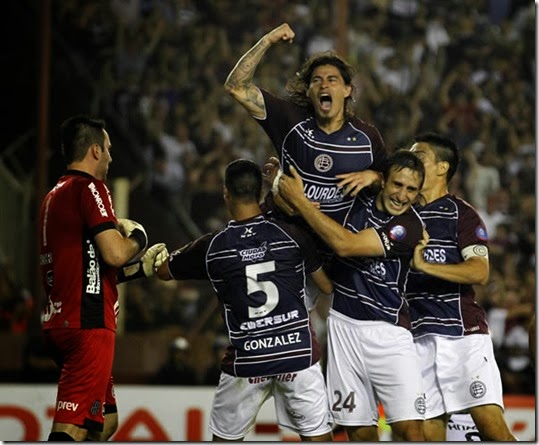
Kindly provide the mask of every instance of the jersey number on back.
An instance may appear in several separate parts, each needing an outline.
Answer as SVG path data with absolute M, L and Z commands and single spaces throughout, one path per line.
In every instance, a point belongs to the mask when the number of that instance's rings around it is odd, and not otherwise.
M 249 318 L 260 318 L 270 313 L 277 306 L 279 299 L 279 294 L 277 286 L 272 281 L 259 281 L 259 275 L 275 271 L 275 260 L 246 266 L 245 273 L 247 281 L 247 293 L 250 295 L 256 292 L 263 292 L 266 296 L 266 303 L 258 307 L 249 306 L 248 308 Z

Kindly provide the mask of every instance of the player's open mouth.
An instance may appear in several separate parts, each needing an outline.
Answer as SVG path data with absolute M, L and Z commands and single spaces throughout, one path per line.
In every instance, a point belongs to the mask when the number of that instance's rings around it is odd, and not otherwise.
M 325 93 L 320 95 L 319 102 L 320 100 L 320 106 L 323 111 L 329 111 L 331 108 L 332 102 L 332 98 L 329 94 Z
M 405 204 L 401 202 L 390 199 L 390 204 L 391 202 L 392 206 L 398 209 L 401 209 Z

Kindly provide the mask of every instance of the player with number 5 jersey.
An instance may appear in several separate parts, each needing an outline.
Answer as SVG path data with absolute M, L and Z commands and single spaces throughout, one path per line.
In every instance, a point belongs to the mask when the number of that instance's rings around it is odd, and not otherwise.
M 332 292 L 332 284 L 322 268 L 322 260 L 316 254 L 316 246 L 310 236 L 296 226 L 268 218 L 262 214 L 259 202 L 262 185 L 262 174 L 259 166 L 248 160 L 240 159 L 228 165 L 225 174 L 224 198 L 232 218 L 224 229 L 204 236 L 172 252 L 167 262 L 158 269 L 158 276 L 163 280 L 209 279 L 216 293 L 231 343 L 221 365 L 222 371 L 213 406 L 210 425 L 215 440 L 242 440 L 254 424 L 259 409 L 266 400 L 273 396 L 279 424 L 296 432 L 305 440 L 331 440 L 331 420 L 323 376 L 319 362 L 320 347 L 311 323 L 305 300 L 305 282 L 309 275 L 325 294 Z

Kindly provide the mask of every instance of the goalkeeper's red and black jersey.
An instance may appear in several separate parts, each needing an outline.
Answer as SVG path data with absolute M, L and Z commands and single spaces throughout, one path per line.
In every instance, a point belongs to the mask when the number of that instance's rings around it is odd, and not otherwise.
M 409 302 L 412 327 L 412 334 L 417 338 L 427 335 L 438 335 L 450 337 L 459 337 L 474 334 L 489 334 L 486 311 L 475 301 L 475 291 L 472 285 L 453 282 L 411 270 L 406 291 L 406 297 Z M 448 194 L 418 209 L 420 214 L 426 225 L 426 229 L 429 235 L 429 241 L 424 251 L 424 257 L 427 262 L 441 264 L 458 264 L 463 262 L 462 251 L 469 246 L 475 246 L 474 251 L 481 252 L 483 257 L 488 251 L 488 237 L 484 223 L 475 209 L 467 202 L 451 194 Z
M 43 329 L 60 328 L 101 328 L 116 329 L 117 312 L 119 308 L 116 285 L 116 269 L 104 263 L 94 238 L 100 232 L 116 227 L 117 222 L 110 193 L 105 183 L 83 172 L 71 170 L 61 177 L 56 185 L 46 196 L 41 207 L 40 216 L 40 265 L 42 281 L 47 298 L 47 302 L 42 314 Z
M 316 245 L 308 235 L 298 227 L 261 216 L 243 221 L 230 221 L 224 230 L 207 235 L 188 245 L 171 253 L 169 261 L 169 271 L 174 279 L 209 279 L 218 297 L 231 345 L 222 363 L 223 372 L 240 377 L 269 376 L 306 369 L 320 360 L 320 347 L 310 321 L 308 310 L 305 303 L 305 284 L 307 275 L 322 267 L 322 260 L 317 256 Z

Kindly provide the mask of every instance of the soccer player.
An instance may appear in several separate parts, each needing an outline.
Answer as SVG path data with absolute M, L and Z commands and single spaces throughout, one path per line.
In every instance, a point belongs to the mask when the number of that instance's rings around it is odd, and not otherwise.
M 291 168 L 292 177 L 283 175 L 279 181 L 279 193 L 308 223 L 336 254 L 327 270 L 335 288 L 327 320 L 328 335 L 327 376 L 328 395 L 335 423 L 344 426 L 350 441 L 378 441 L 378 403 L 382 403 L 387 421 L 398 438 L 409 441 L 422 441 L 425 401 L 420 369 L 410 329 L 407 303 L 404 298 L 404 287 L 414 249 L 423 236 L 423 223 L 411 205 L 416 201 L 424 179 L 424 168 L 419 158 L 407 151 L 399 151 L 389 157 L 381 190 L 376 195 L 363 190 L 358 194 L 343 227 L 316 208 L 303 193 L 303 184 L 295 169 Z
M 242 440 L 254 424 L 259 409 L 266 400 L 273 397 L 279 425 L 294 431 L 305 441 L 327 441 L 332 439 L 331 419 L 323 374 L 319 363 L 320 347 L 311 324 L 305 301 L 305 280 L 309 274 L 324 293 L 332 292 L 332 284 L 322 268 L 322 260 L 316 256 L 316 248 L 310 237 L 297 226 L 265 217 L 259 204 L 262 187 L 262 172 L 258 165 L 248 160 L 240 159 L 228 164 L 225 173 L 224 199 L 232 219 L 224 229 L 204 236 L 171 253 L 170 257 L 158 270 L 157 275 L 163 280 L 210 279 L 218 298 L 230 341 L 230 345 L 221 365 L 222 372 L 215 396 L 209 425 L 214 441 Z
M 68 169 L 44 199 L 40 213 L 40 262 L 43 286 L 46 294 L 47 302 L 41 317 L 45 340 L 53 358 L 61 370 L 58 386 L 54 418 L 48 441 L 108 440 L 117 428 L 118 418 L 113 388 L 112 368 L 115 342 L 116 317 L 119 307 L 116 288 L 117 270 L 146 248 L 147 238 L 144 228 L 136 222 L 129 220 L 118 221 L 114 212 L 111 196 L 105 182 L 111 158 L 111 143 L 103 121 L 83 116 L 74 116 L 62 122 L 61 131 L 62 152 Z M 158 254 L 167 251 L 163 243 L 149 248 L 142 260 L 130 267 L 144 271 L 137 276 L 150 276 Z
M 341 223 L 360 189 L 380 180 L 387 156 L 383 141 L 376 127 L 354 116 L 352 110 L 354 86 L 352 82 L 354 69 L 334 52 L 328 52 L 315 55 L 305 62 L 285 85 L 290 97 L 286 100 L 279 98 L 252 83 L 255 71 L 263 56 L 271 46 L 281 41 L 292 42 L 295 34 L 287 23 L 283 23 L 264 36 L 248 51 L 242 56 L 227 78 L 225 88 L 234 99 L 243 106 L 265 131 L 274 145 L 284 172 L 288 173 L 292 165 L 304 180 L 306 196 L 319 202 L 322 211 Z
M 492 341 L 489 334 L 485 311 L 475 302 L 473 285 L 484 285 L 488 282 L 489 270 L 487 234 L 484 224 L 474 208 L 461 199 L 448 193 L 448 183 L 456 171 L 459 163 L 458 149 L 452 140 L 434 133 L 426 133 L 416 137 L 411 149 L 423 162 L 425 169 L 425 182 L 422 192 L 424 204 L 419 210 L 430 239 L 421 241 L 415 250 L 405 295 L 409 303 L 413 335 L 421 363 L 427 403 L 426 407 L 425 438 L 430 441 L 445 441 L 449 414 L 465 411 L 469 412 L 483 440 L 488 441 L 516 441 L 503 416 L 503 395 L 500 374 L 495 360 Z

